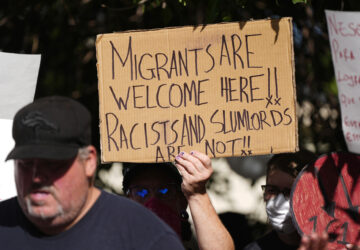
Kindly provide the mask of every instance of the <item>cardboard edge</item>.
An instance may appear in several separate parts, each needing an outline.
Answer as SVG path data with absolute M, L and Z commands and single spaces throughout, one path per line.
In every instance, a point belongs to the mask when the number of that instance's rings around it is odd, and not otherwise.
M 195 30 L 199 29 L 201 33 L 201 31 L 208 27 L 215 27 L 220 25 L 229 24 L 237 24 L 241 26 L 242 27 L 249 23 L 255 23 L 267 22 L 271 20 L 279 20 L 279 22 L 284 21 L 292 20 L 292 17 L 281 17 L 277 18 L 269 18 L 259 19 L 255 20 L 251 19 L 245 21 L 229 22 L 223 22 L 208 24 L 200 24 L 196 26 L 195 25 L 175 26 L 159 28 L 145 29 L 128 30 L 124 31 L 115 31 L 112 33 L 105 33 L 97 35 L 99 37 L 100 35 L 99 41 L 102 37 L 103 36 L 107 36 L 105 37 L 121 34 L 144 32 L 152 32 L 162 30 L 165 32 L 169 32 L 171 30 L 182 28 L 191 28 Z
M 294 96 L 294 100 L 295 118 L 294 116 L 295 122 L 295 152 L 298 151 L 299 151 L 299 147 L 298 122 L 298 113 L 296 108 L 297 106 L 297 99 L 296 86 L 295 67 L 295 57 L 294 53 L 293 36 L 293 32 L 292 17 L 290 17 L 286 19 L 288 22 L 290 34 L 290 43 L 289 52 L 291 55 L 292 76 L 292 83 Z
M 104 107 L 104 100 L 100 97 L 104 97 L 103 92 L 102 85 L 103 87 L 102 80 L 102 76 L 100 68 L 101 67 L 100 60 L 102 54 L 101 47 L 101 42 L 103 35 L 104 34 L 100 34 L 96 36 L 95 49 L 96 47 L 96 66 L 97 72 L 98 84 L 99 112 L 99 126 L 100 154 L 100 159 L 101 163 L 105 163 L 104 159 L 103 150 L 102 136 L 102 125 L 101 127 L 103 111 L 101 107 Z
M 294 153 L 298 151 L 299 150 L 293 149 L 295 150 L 290 150 L 287 148 L 278 148 L 280 149 L 273 150 L 263 149 L 256 152 L 255 154 L 251 155 L 252 156 L 258 156 L 271 154 L 290 153 Z M 156 160 L 155 162 L 153 156 L 152 158 L 134 159 L 129 160 L 128 162 L 141 163 L 147 162 L 148 163 L 156 163 Z M 212 159 L 216 159 L 230 157 L 244 157 L 239 154 L 237 155 L 226 154 L 216 157 L 214 157 L 210 155 L 207 155 Z M 103 159 L 105 160 L 100 162 L 104 164 L 105 164 L 117 162 L 121 162 L 120 161 L 109 159 Z M 169 161 L 171 162 L 175 161 L 175 158 L 173 161 Z

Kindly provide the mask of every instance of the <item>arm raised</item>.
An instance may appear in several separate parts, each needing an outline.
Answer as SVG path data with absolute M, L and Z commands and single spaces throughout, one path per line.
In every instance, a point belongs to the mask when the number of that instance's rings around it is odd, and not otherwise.
M 195 227 L 198 242 L 200 250 L 234 250 L 234 243 L 229 233 L 224 226 L 218 216 L 214 208 L 206 191 L 206 184 L 213 172 L 210 158 L 206 155 L 197 151 L 192 151 L 189 153 L 181 152 L 176 158 L 175 164 L 183 178 L 182 186 L 182 190 L 188 202 Z

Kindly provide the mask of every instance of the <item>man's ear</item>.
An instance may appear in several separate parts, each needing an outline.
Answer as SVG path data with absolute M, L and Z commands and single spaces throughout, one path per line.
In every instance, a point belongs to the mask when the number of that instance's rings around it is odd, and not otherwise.
M 85 161 L 85 172 L 88 177 L 91 178 L 95 175 L 96 170 L 97 166 L 97 155 L 96 148 L 93 146 L 91 145 L 87 147 L 88 151 L 88 156 L 86 160 Z

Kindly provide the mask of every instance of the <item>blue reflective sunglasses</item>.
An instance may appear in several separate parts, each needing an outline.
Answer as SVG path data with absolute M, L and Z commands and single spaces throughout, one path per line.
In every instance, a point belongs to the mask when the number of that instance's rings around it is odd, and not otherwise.
M 176 193 L 178 190 L 177 185 L 174 183 L 169 183 L 159 186 L 146 186 L 138 185 L 130 186 L 126 192 L 126 195 L 135 200 L 137 200 L 141 202 L 144 201 L 150 197 L 151 197 L 151 195 L 163 200 L 169 200 L 173 199 L 176 195 Z

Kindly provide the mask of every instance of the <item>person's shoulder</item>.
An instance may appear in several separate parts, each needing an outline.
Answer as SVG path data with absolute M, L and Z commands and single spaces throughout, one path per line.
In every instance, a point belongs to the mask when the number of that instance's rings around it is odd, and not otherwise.
M 8 198 L 10 199 L 0 201 L 0 211 L 3 211 L 1 212 L 0 213 L 0 215 L 4 215 L 4 213 L 2 213 L 2 212 L 7 210 L 11 211 L 18 206 L 17 199 L 17 197 L 11 197 L 13 198 Z
M 115 216 L 120 216 L 123 223 L 129 220 L 132 224 L 137 220 L 142 223 L 144 223 L 144 219 L 146 218 L 145 222 L 160 222 L 161 224 L 165 224 L 153 213 L 149 210 L 140 204 L 125 197 L 118 195 L 106 192 L 107 191 L 102 191 L 99 201 L 100 205 L 105 208 L 108 212 L 113 214 Z
M 258 241 L 263 242 L 267 242 L 275 240 L 275 239 L 278 240 L 279 238 L 275 230 L 271 230 L 271 231 L 267 233 L 263 236 L 258 239 Z
M 140 204 L 125 197 L 102 191 L 98 204 L 102 209 L 102 211 L 97 211 L 102 214 L 106 214 L 106 219 L 102 217 L 101 222 L 102 223 L 110 224 L 107 222 L 111 221 L 111 226 L 116 228 L 116 236 L 125 239 L 137 239 L 136 241 L 137 249 L 169 249 L 169 246 L 174 246 L 174 249 L 182 249 L 182 245 L 179 240 L 175 232 L 165 223 L 152 212 Z M 138 238 L 139 234 L 143 237 Z
M 274 241 L 277 237 L 276 233 L 274 231 L 270 231 L 270 232 L 264 235 L 258 239 L 250 243 L 244 247 L 244 250 L 257 250 L 272 249 L 272 248 Z
M 184 247 L 184 246 L 181 242 L 178 236 L 174 234 L 163 233 L 162 235 L 156 235 L 151 239 L 149 241 L 147 245 L 148 247 L 148 249 L 165 250 L 171 249 L 174 250 L 185 250 Z
M 109 207 L 113 210 L 117 210 L 117 212 L 120 208 L 122 212 L 126 212 L 128 210 L 132 211 L 133 210 L 146 210 L 144 207 L 139 204 L 127 198 L 120 195 L 118 195 L 102 190 L 101 193 L 100 200 L 99 198 L 99 203 L 103 205 L 112 205 Z
M 19 214 L 20 208 L 16 197 L 14 197 L 0 202 L 0 226 L 9 226 L 17 223 L 19 218 Z
M 254 241 L 250 243 L 243 248 L 243 250 L 261 250 L 261 249 L 257 241 Z

